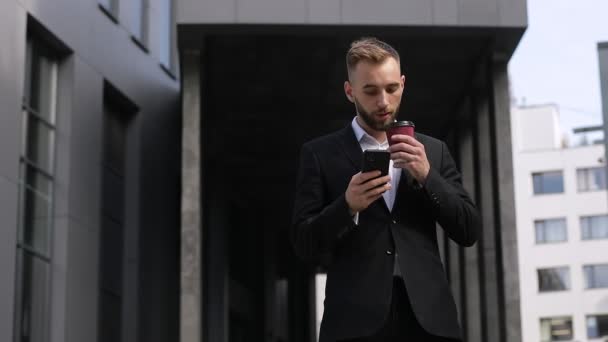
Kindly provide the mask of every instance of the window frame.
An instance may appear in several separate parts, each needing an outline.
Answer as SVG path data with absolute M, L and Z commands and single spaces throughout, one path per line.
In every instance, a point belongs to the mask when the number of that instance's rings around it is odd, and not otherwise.
M 592 228 L 599 228 L 593 226 L 589 224 L 585 225 L 583 224 L 584 220 L 589 220 L 586 222 L 592 223 L 594 218 L 600 218 L 605 217 L 608 222 L 608 214 L 596 214 L 594 215 L 583 215 L 579 217 L 579 221 L 581 232 L 580 231 L 581 237 L 581 241 L 587 241 L 604 240 L 608 239 L 608 234 L 604 237 L 585 237 L 586 234 L 584 234 L 585 230 L 585 228 L 588 228 L 591 236 L 593 236 L 593 233 L 594 229 Z M 608 226 L 606 229 L 608 230 Z
M 534 196 L 551 195 L 556 195 L 563 194 L 566 192 L 564 179 L 564 171 L 562 170 L 549 170 L 545 171 L 542 171 L 532 172 L 531 177 L 532 175 L 532 195 Z M 540 176 L 548 174 L 552 174 L 553 173 L 559 173 L 561 177 L 561 191 L 557 192 L 536 192 L 535 180 L 535 176 Z
M 24 74 L 24 84 L 21 110 L 22 128 L 22 139 L 19 160 L 19 184 L 17 213 L 18 217 L 17 226 L 18 235 L 16 253 L 17 253 L 15 275 L 16 295 L 14 301 L 15 313 L 13 323 L 15 331 L 13 339 L 17 342 L 21 340 L 26 328 L 29 336 L 41 335 L 44 342 L 49 340 L 51 309 L 52 256 L 52 244 L 54 233 L 53 215 L 55 206 L 54 196 L 56 157 L 56 143 L 60 57 L 46 41 L 28 32 L 26 46 L 26 60 Z M 27 242 L 25 236 L 27 230 L 25 221 L 29 219 L 25 210 L 27 197 L 30 192 L 37 198 L 44 200 L 46 204 L 46 218 L 44 224 L 45 241 L 41 246 Z M 29 145 L 32 136 L 39 132 L 31 129 L 30 120 L 35 120 L 48 129 L 48 140 L 42 143 L 48 143 L 48 165 L 43 166 L 28 158 Z M 41 316 L 40 332 L 32 328 L 24 315 L 26 303 L 36 302 L 34 295 L 26 300 L 25 281 L 37 275 L 44 277 L 44 284 L 34 284 L 34 288 L 42 288 L 43 293 L 38 293 L 42 301 L 36 304 L 42 306 L 41 312 L 32 311 L 26 318 L 29 319 Z M 48 94 L 48 118 L 39 114 L 39 109 L 35 110 L 31 102 L 33 98 L 40 98 L 39 94 L 34 97 L 33 92 Z M 48 78 L 40 78 L 34 69 L 48 67 Z M 36 187 L 38 176 L 45 180 L 47 193 Z M 45 274 L 37 274 L 35 263 L 39 263 L 40 270 Z M 26 267 L 26 258 L 30 258 L 31 265 Z M 36 227 L 33 227 L 31 233 L 36 235 Z
M 583 267 L 583 274 L 584 290 L 595 290 L 608 289 L 608 281 L 606 281 L 606 286 L 589 286 L 589 280 L 587 276 L 587 269 L 591 269 L 595 270 L 598 267 L 605 267 L 607 277 L 608 279 L 608 263 L 598 263 L 596 264 L 584 264 Z M 594 270 L 592 277 L 593 281 L 593 285 L 596 283 L 595 278 L 596 280 L 596 275 Z
M 570 291 L 572 288 L 571 280 L 570 267 L 568 266 L 554 266 L 550 267 L 544 267 L 536 269 L 537 277 L 537 290 L 539 294 L 550 293 Z M 561 276 L 560 270 L 566 270 L 567 278 L 564 280 L 565 288 L 561 289 L 553 289 L 543 290 L 541 285 L 541 271 L 548 271 L 551 270 L 558 270 L 557 274 Z
M 569 321 L 570 331 L 570 337 L 562 341 L 572 341 L 573 340 L 575 335 L 574 330 L 574 321 L 572 315 L 568 316 L 560 316 L 544 317 L 540 317 L 540 332 L 541 342 L 547 342 L 560 341 L 562 340 L 556 340 L 552 339 L 548 340 L 544 340 L 542 339 L 543 325 L 543 321 L 547 321 L 552 322 L 556 320 L 562 320 Z M 550 328 L 554 326 L 550 323 Z M 551 332 L 554 329 L 550 329 Z
M 576 169 L 576 174 L 577 192 L 582 193 L 603 191 L 608 189 L 606 170 L 606 166 L 594 166 L 590 167 L 584 167 Z M 592 175 L 591 171 L 595 171 L 599 170 L 601 175 L 604 177 L 603 182 L 604 182 L 603 187 L 599 187 L 598 189 L 590 189 L 590 180 Z M 580 185 L 581 185 L 579 176 L 584 171 L 585 186 L 587 188 L 581 189 Z
M 553 218 L 536 219 L 533 223 L 534 225 L 534 237 L 535 245 L 547 245 L 563 243 L 567 243 L 569 238 L 568 233 L 568 223 L 566 217 L 557 217 Z M 564 221 L 564 236 L 565 236 L 564 240 L 549 241 L 545 240 L 541 241 L 538 240 L 538 224 L 542 223 L 545 230 L 547 221 Z M 546 236 L 546 232 L 544 230 L 542 234 Z

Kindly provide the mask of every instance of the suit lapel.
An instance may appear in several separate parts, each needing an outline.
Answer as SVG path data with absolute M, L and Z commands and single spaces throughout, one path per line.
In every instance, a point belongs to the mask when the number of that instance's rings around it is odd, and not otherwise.
M 339 140 L 341 148 L 342 148 L 345 154 L 350 161 L 356 172 L 360 171 L 362 167 L 362 150 L 360 144 L 357 140 L 354 132 L 350 124 L 343 129 Z M 381 197 L 373 203 L 372 202 L 372 206 L 378 205 L 384 210 L 389 213 L 390 212 L 383 197 Z
M 356 138 L 355 134 L 350 124 L 343 129 L 340 136 L 339 143 L 345 154 L 350 161 L 357 172 L 361 170 L 362 166 L 362 150 L 359 143 Z

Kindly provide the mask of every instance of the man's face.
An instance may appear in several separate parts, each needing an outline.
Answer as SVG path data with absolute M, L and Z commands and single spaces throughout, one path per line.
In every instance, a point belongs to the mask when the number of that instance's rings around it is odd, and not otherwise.
M 378 131 L 382 131 L 396 118 L 399 108 L 404 87 L 405 77 L 401 75 L 399 63 L 393 58 L 389 58 L 380 64 L 373 64 L 366 61 L 359 62 L 350 74 L 350 80 L 345 83 L 345 92 L 350 101 L 354 103 L 358 114 L 367 126 L 372 129 Z

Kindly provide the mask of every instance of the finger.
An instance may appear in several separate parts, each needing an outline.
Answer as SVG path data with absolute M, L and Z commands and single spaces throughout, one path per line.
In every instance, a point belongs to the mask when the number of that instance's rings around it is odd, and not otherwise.
M 365 195 L 368 199 L 376 196 L 380 196 L 391 188 L 391 184 L 389 183 L 386 184 L 381 186 L 379 186 L 368 191 Z
M 365 183 L 369 180 L 377 177 L 381 175 L 381 171 L 377 170 L 376 170 L 371 171 L 362 173 L 361 172 L 356 175 L 356 184 L 361 184 Z
M 400 143 L 390 146 L 389 149 L 388 149 L 390 153 L 404 152 L 417 155 L 421 154 L 422 150 L 420 147 L 411 145 L 406 143 Z
M 394 162 L 401 161 L 412 161 L 417 159 L 418 157 L 415 155 L 403 152 L 396 152 L 391 154 L 390 159 L 394 161 Z
M 390 181 L 390 177 L 391 176 L 387 175 L 385 176 L 376 178 L 369 181 L 361 186 L 367 190 L 372 189 L 383 184 L 389 183 Z
M 391 141 L 394 142 L 400 143 L 401 142 L 405 142 L 406 140 L 407 135 L 400 134 L 396 134 L 391 136 Z
M 407 136 L 407 134 L 404 138 L 404 142 L 410 145 L 418 147 L 424 147 L 424 145 L 418 141 L 418 140 L 411 136 Z

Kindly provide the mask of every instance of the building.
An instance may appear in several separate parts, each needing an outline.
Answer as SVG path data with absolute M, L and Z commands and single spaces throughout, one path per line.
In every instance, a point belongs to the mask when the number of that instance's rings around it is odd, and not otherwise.
M 401 52 L 403 68 L 408 79 L 402 107 L 403 116 L 416 123 L 417 130 L 446 140 L 464 175 L 464 184 L 481 208 L 484 224 L 483 237 L 476 247 L 463 250 L 443 238 L 440 247 L 458 305 L 466 341 L 520 341 L 520 322 L 517 241 L 515 224 L 509 90 L 506 66 L 527 25 L 525 0 L 409 1 L 271 0 L 230 1 L 210 0 L 177 0 L 177 35 L 182 74 L 182 212 L 181 315 L 181 341 L 313 341 L 315 333 L 315 274 L 323 271 L 295 260 L 286 233 L 291 220 L 291 206 L 300 145 L 306 140 L 347 125 L 354 114 L 342 91 L 345 78 L 344 55 L 352 39 L 372 34 L 391 43 Z
M 514 108 L 512 112 L 513 132 L 513 151 L 519 259 L 522 335 L 522 342 L 575 340 L 573 341 L 597 341 L 608 336 L 608 251 L 608 198 L 606 188 L 606 166 L 603 143 L 588 141 L 583 145 L 567 145 L 562 142 L 557 107 L 551 105 Z
M 179 85 L 169 1 L 67 0 L 0 0 L 0 202 L 0 341 L 63 342 L 102 341 L 173 341 L 179 333 L 179 158 L 180 146 Z

